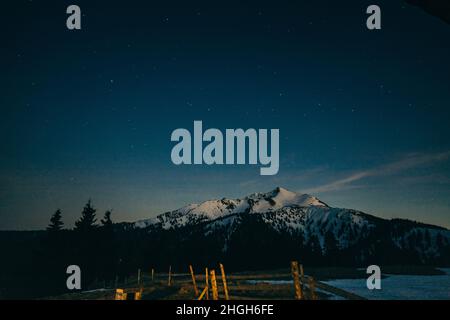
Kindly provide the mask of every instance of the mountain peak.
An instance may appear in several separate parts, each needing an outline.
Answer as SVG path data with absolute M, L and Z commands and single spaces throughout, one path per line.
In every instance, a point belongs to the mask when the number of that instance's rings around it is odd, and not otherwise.
M 162 223 L 166 229 L 173 225 L 184 225 L 190 222 L 195 221 L 213 220 L 217 218 L 245 212 L 252 213 L 262 213 L 275 211 L 285 207 L 311 207 L 315 206 L 322 207 L 329 207 L 317 198 L 311 195 L 294 192 L 278 186 L 274 189 L 266 193 L 254 193 L 243 198 L 239 199 L 227 199 L 225 198 L 205 201 L 199 204 L 192 204 L 170 212 L 165 213 L 153 218 L 136 222 L 136 226 L 143 227 L 157 223 Z
M 261 212 L 273 210 L 288 206 L 298 206 L 302 207 L 317 206 L 326 207 L 328 206 L 317 198 L 308 194 L 304 194 L 296 192 L 294 192 L 278 186 L 278 187 L 267 193 L 255 193 L 245 198 L 250 199 L 254 201 L 253 211 L 257 212 Z
M 277 187 L 272 191 L 277 194 L 282 193 L 286 193 L 284 194 L 291 193 L 296 193 L 291 191 L 290 191 L 282 187 L 279 186 Z

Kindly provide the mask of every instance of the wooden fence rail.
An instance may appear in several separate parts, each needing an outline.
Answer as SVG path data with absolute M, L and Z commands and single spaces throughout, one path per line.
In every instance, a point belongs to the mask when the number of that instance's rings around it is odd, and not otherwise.
M 148 285 L 151 278 L 151 285 L 159 288 L 166 278 L 168 287 L 173 286 L 173 279 L 177 278 L 175 289 L 188 286 L 190 282 L 195 295 L 195 299 L 202 300 L 209 300 L 211 287 L 212 299 L 217 300 L 221 298 L 228 300 L 233 299 L 258 299 L 258 290 L 262 288 L 252 289 L 252 284 L 247 280 L 265 280 L 292 279 L 292 282 L 286 282 L 286 285 L 271 285 L 268 283 L 265 290 L 269 287 L 271 291 L 284 290 L 282 294 L 285 297 L 286 288 L 293 285 L 295 294 L 292 298 L 317 300 L 320 296 L 316 291 L 332 294 L 350 300 L 365 300 L 365 298 L 358 295 L 316 280 L 312 277 L 304 274 L 303 265 L 295 261 L 291 261 L 291 273 L 251 274 L 240 273 L 236 274 L 226 275 L 224 265 L 219 263 L 222 283 L 218 284 L 217 277 L 215 270 L 206 268 L 204 275 L 195 275 L 193 266 L 189 264 L 189 273 L 173 273 L 171 265 L 167 273 L 158 273 L 158 281 L 155 281 L 155 271 L 152 267 L 150 276 L 142 273 L 141 269 L 131 277 L 126 276 L 124 280 L 124 284 L 127 291 L 117 288 L 118 278 L 115 279 L 117 292 L 116 290 L 115 300 L 123 300 L 133 298 L 137 300 L 142 298 L 142 294 L 146 285 Z M 248 296 L 251 290 L 257 290 L 254 297 Z M 131 283 L 137 283 L 137 288 L 132 288 Z M 204 286 L 200 284 L 200 291 L 197 283 L 204 283 Z M 231 287 L 233 294 L 228 293 Z M 219 290 L 224 293 L 219 296 Z M 260 294 L 261 297 L 265 296 Z

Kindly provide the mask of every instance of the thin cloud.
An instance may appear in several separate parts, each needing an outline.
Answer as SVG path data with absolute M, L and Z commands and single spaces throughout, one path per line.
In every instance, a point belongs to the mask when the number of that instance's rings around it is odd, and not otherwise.
M 349 188 L 355 182 L 370 177 L 394 175 L 413 168 L 429 165 L 434 163 L 448 160 L 450 157 L 450 151 L 445 151 L 447 152 L 428 154 L 411 154 L 400 160 L 396 161 L 377 167 L 370 169 L 357 172 L 348 176 L 326 184 L 308 189 L 302 191 L 308 193 L 319 193 L 335 191 Z

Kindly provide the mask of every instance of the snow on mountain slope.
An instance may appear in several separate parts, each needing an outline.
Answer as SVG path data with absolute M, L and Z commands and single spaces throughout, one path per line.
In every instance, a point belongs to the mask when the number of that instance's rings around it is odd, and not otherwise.
M 204 222 L 209 222 L 205 230 L 207 234 L 218 231 L 227 239 L 239 226 L 242 220 L 242 215 L 249 214 L 261 217 L 262 221 L 271 226 L 274 230 L 291 234 L 302 233 L 306 242 L 310 240 L 312 236 L 316 237 L 318 243 L 323 249 L 325 245 L 325 237 L 329 232 L 337 241 L 338 248 L 346 248 L 362 238 L 373 225 L 357 211 L 348 209 L 331 208 L 314 196 L 294 192 L 278 187 L 268 193 L 254 193 L 242 199 L 231 199 L 211 200 L 198 204 L 192 204 L 174 211 L 161 214 L 155 218 L 136 222 L 134 226 L 142 228 L 150 226 L 169 229 L 198 224 Z
M 252 212 L 257 212 L 259 213 L 264 212 L 275 211 L 284 207 L 293 206 L 305 207 L 314 206 L 326 207 L 327 205 L 315 197 L 311 196 L 307 194 L 301 194 L 289 191 L 283 188 L 278 187 L 274 190 L 268 193 L 257 193 L 251 195 L 245 198 L 252 203 Z
M 262 221 L 280 233 L 287 233 L 293 235 L 301 233 L 306 244 L 314 236 L 317 240 L 321 248 L 325 249 L 325 237 L 330 234 L 336 241 L 337 248 L 347 248 L 367 236 L 370 231 L 375 228 L 374 224 L 364 217 L 364 213 L 349 209 L 332 208 L 324 206 L 305 206 L 291 205 L 276 210 L 254 214 L 259 215 Z M 207 225 L 207 233 L 220 232 L 227 238 L 234 232 L 241 222 L 243 216 L 235 215 L 229 215 L 213 221 Z
M 315 197 L 309 195 L 292 192 L 279 187 L 268 193 L 254 193 L 242 199 L 233 199 L 209 200 L 199 204 L 192 204 L 173 211 L 164 213 L 152 219 L 142 220 L 135 223 L 135 227 L 144 228 L 151 225 L 160 226 L 165 229 L 169 229 L 206 221 L 211 221 L 218 218 L 233 214 L 246 212 L 251 213 L 273 212 L 282 208 L 291 206 L 306 207 L 312 206 L 327 207 L 327 205 Z
M 175 229 L 186 227 L 193 232 L 198 232 L 202 236 L 211 238 L 220 245 L 222 252 L 226 252 L 230 246 L 236 250 L 236 241 L 240 241 L 247 236 L 252 239 L 259 238 L 278 239 L 277 235 L 313 252 L 321 250 L 323 255 L 334 254 L 340 250 L 350 250 L 350 256 L 361 262 L 375 254 L 382 255 L 385 250 L 396 256 L 400 251 L 404 252 L 406 257 L 417 256 L 420 261 L 441 261 L 450 251 L 450 230 L 408 220 L 396 219 L 389 220 L 380 218 L 355 210 L 330 207 L 315 197 L 309 195 L 289 191 L 279 187 L 267 193 L 255 193 L 240 199 L 209 200 L 198 204 L 192 204 L 170 212 L 164 213 L 154 218 L 137 222 L 133 225 L 138 228 L 147 228 L 151 231 Z M 237 245 L 237 247 L 245 245 L 245 241 Z

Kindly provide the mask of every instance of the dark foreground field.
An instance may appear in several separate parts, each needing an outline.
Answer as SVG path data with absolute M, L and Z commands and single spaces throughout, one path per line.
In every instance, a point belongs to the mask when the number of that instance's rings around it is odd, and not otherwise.
M 233 273 L 226 276 L 230 300 L 249 300 L 260 299 L 288 300 L 295 299 L 295 291 L 292 276 L 289 269 L 280 269 L 267 271 Z M 157 273 L 152 281 L 150 273 L 142 273 L 141 286 L 137 282 L 137 275 L 129 277 L 125 283 L 119 283 L 117 287 L 122 289 L 126 292 L 138 292 L 142 286 L 142 300 L 190 300 L 197 299 L 190 274 L 172 274 L 172 284 L 168 286 L 168 273 Z M 337 298 L 350 300 L 363 298 L 351 293 L 328 285 L 322 282 L 332 279 L 360 279 L 364 282 L 367 275 L 364 269 L 348 268 L 312 268 L 305 270 L 305 276 L 303 280 L 303 289 L 304 299 L 314 299 L 324 300 Z M 67 300 L 113 300 L 115 295 L 115 288 L 98 284 L 98 288 L 79 292 L 50 297 L 46 299 Z M 383 273 L 410 275 L 440 275 L 444 272 L 432 267 L 420 267 L 392 266 L 383 268 Z M 196 275 L 196 282 L 200 293 L 205 287 L 205 274 Z M 219 299 L 225 299 L 222 280 L 218 273 L 217 280 Z M 314 279 L 313 286 L 314 294 L 311 290 L 311 279 Z M 208 292 L 211 300 L 211 291 Z

